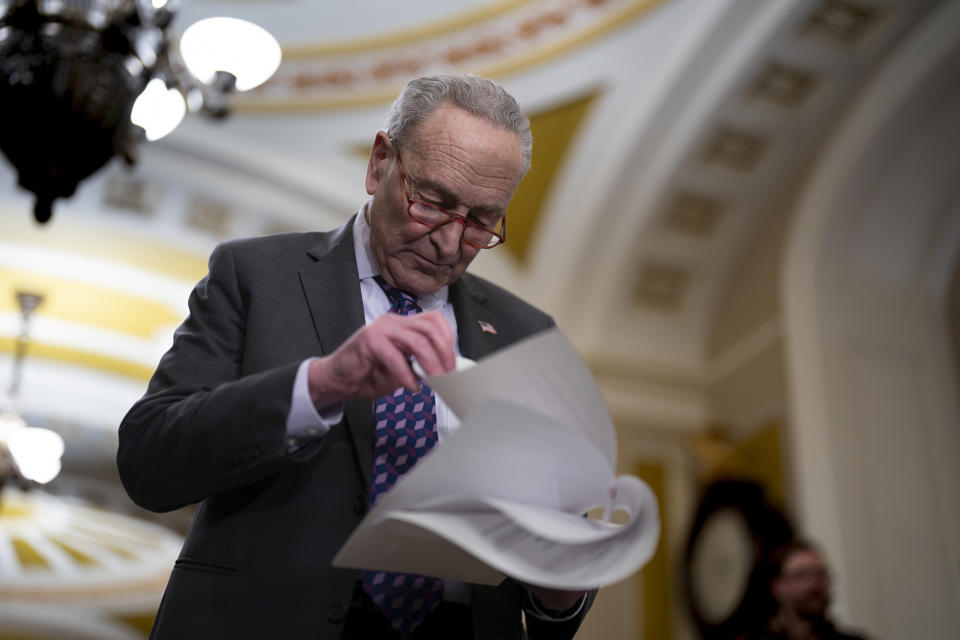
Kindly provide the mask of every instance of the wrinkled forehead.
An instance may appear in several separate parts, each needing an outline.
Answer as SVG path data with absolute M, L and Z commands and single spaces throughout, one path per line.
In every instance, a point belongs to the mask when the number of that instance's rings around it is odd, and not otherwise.
M 426 118 L 409 131 L 400 142 L 401 149 L 426 154 L 432 150 L 453 156 L 460 154 L 472 157 L 496 154 L 502 162 L 511 166 L 515 164 L 518 169 L 522 166 L 522 144 L 519 134 L 453 105 L 444 105 L 436 109 Z

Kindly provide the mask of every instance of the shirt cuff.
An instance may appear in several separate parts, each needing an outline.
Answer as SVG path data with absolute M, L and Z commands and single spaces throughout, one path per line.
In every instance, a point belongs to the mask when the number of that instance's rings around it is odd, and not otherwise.
M 578 601 L 568 609 L 558 612 L 549 612 L 539 605 L 535 597 L 528 590 L 526 593 L 526 602 L 523 608 L 527 614 L 544 621 L 551 622 L 563 622 L 571 620 L 580 615 L 586 601 L 587 594 L 584 594 Z
M 292 452 L 311 442 L 324 436 L 332 426 L 343 420 L 344 406 L 342 402 L 332 402 L 321 411 L 317 410 L 310 396 L 308 382 L 308 369 L 310 362 L 315 358 L 308 358 L 301 363 L 297 371 L 292 391 L 290 408 L 286 422 L 286 431 L 288 450 Z

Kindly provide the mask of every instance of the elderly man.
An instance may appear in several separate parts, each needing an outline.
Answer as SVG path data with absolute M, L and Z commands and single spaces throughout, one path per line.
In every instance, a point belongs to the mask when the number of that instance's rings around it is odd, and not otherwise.
M 493 284 L 464 272 L 480 251 L 500 245 L 506 234 L 505 210 L 531 159 L 530 126 L 512 97 L 498 85 L 472 75 L 422 77 L 409 83 L 392 106 L 386 129 L 375 134 L 364 183 L 371 198 L 347 224 L 332 232 L 281 235 L 226 243 L 212 253 L 208 273 L 190 296 L 190 315 L 176 333 L 145 393 L 121 423 L 118 464 L 124 485 L 136 503 L 158 512 L 200 502 L 164 595 L 152 638 L 523 638 L 570 638 L 575 634 L 594 594 L 548 590 L 507 581 L 496 587 L 447 582 L 428 577 L 333 568 L 330 561 L 369 508 L 423 453 L 459 426 L 455 416 L 412 372 L 411 358 L 432 375 L 452 371 L 458 354 L 475 359 L 553 325 L 552 319 Z

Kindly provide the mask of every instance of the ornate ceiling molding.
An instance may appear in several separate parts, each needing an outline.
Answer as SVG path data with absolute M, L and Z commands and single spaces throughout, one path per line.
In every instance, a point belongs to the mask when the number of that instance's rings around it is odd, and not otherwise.
M 36 291 L 44 296 L 43 311 L 34 319 L 28 356 L 106 372 L 138 380 L 148 380 L 156 362 L 168 344 L 170 331 L 179 324 L 186 312 L 186 298 L 192 286 L 205 272 L 205 259 L 189 253 L 122 233 L 73 224 L 66 220 L 54 227 L 40 231 L 19 225 L 15 220 L 8 220 L 0 237 L 0 353 L 13 353 L 20 328 L 20 316 L 13 293 L 20 290 Z M 93 246 L 98 248 L 98 254 L 90 253 Z
M 3 491 L 0 506 L 0 637 L 60 637 L 126 640 L 142 637 L 143 622 L 151 620 L 182 542 L 180 537 L 156 525 L 64 500 L 37 490 L 27 493 L 8 489 Z
M 426 73 L 457 69 L 467 69 L 486 76 L 500 76 L 541 64 L 629 24 L 660 4 L 664 0 L 550 0 L 535 2 L 514 0 L 496 3 L 439 22 L 418 26 L 402 32 L 324 45 L 284 48 L 284 61 L 275 76 L 259 89 L 237 101 L 237 110 L 249 113 L 273 113 L 287 111 L 311 111 L 389 102 L 409 77 Z
M 6 490 L 0 508 L 0 566 L 0 599 L 22 603 L 65 602 L 120 608 L 123 600 L 135 599 L 145 591 L 151 598 L 159 596 L 168 575 L 170 564 L 177 554 L 181 543 L 180 537 L 158 526 L 123 516 L 65 501 L 40 491 L 27 494 Z

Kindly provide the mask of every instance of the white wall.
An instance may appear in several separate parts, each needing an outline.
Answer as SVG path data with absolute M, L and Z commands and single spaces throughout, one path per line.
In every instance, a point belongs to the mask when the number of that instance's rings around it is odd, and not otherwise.
M 789 241 L 783 290 L 791 383 L 793 480 L 803 530 L 824 546 L 837 575 L 840 616 L 882 639 L 955 638 L 960 634 L 960 416 L 955 370 L 946 318 L 947 287 L 960 246 L 960 90 L 960 4 L 948 3 L 893 54 L 862 94 L 824 154 L 806 189 Z

